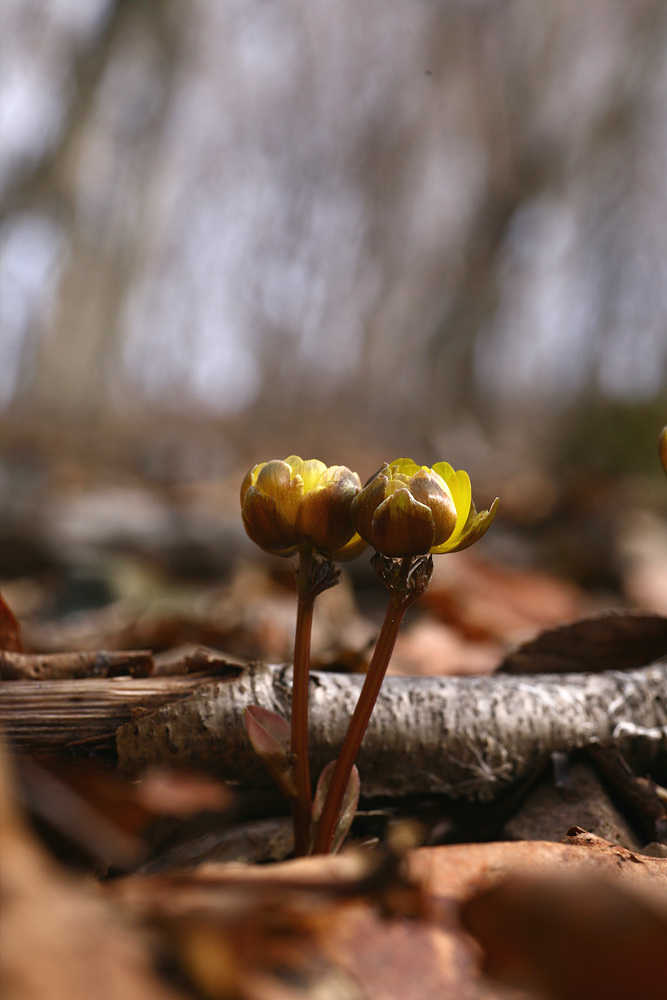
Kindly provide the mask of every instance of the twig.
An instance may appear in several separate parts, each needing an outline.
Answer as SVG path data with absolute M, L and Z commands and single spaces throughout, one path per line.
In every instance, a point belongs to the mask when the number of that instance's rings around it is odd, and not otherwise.
M 153 670 L 153 657 L 151 651 L 141 650 L 139 651 L 83 651 L 48 654 L 31 654 L 7 651 L 0 651 L 0 680 L 54 680 L 93 677 L 103 678 L 119 676 L 128 674 L 135 677 L 147 677 Z

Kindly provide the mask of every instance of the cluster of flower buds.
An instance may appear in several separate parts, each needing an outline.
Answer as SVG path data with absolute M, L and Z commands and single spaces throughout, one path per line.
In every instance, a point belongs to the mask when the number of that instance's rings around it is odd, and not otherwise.
M 344 466 L 329 467 L 316 459 L 304 460 L 294 455 L 282 460 L 274 460 L 257 465 L 245 476 L 241 489 L 242 518 L 247 534 L 261 548 L 275 555 L 292 556 L 303 544 L 310 544 L 317 551 L 338 561 L 353 558 L 367 546 L 355 532 L 350 515 L 351 504 L 361 489 L 359 476 Z
M 353 522 L 360 536 L 386 557 L 402 557 L 458 551 L 472 545 L 487 531 L 494 517 L 498 503 L 497 499 L 490 510 L 478 514 L 472 501 L 470 478 L 464 470 L 456 471 L 446 462 L 438 463 L 431 468 L 418 465 L 409 459 L 398 459 L 379 470 L 352 502 L 351 513 Z
M 296 455 L 282 460 L 274 460 L 256 465 L 246 476 L 240 489 L 243 523 L 250 538 L 263 549 L 276 555 L 291 556 L 304 544 L 337 561 L 355 557 L 369 544 L 382 554 L 392 558 L 459 551 L 473 544 L 487 531 L 495 515 L 498 501 L 487 511 L 477 512 L 473 503 L 469 476 L 464 470 L 456 471 L 445 461 L 430 467 L 418 465 L 409 459 L 399 459 L 382 467 L 362 489 L 358 475 L 344 466 L 328 466 L 317 460 L 303 460 Z
M 383 466 L 362 488 L 358 475 L 344 466 L 331 466 L 294 456 L 257 465 L 245 476 L 241 489 L 242 518 L 248 536 L 264 550 L 282 556 L 299 555 L 291 724 L 258 706 L 249 706 L 246 712 L 247 731 L 253 746 L 290 802 L 294 818 L 295 853 L 329 852 L 342 840 L 355 812 L 359 781 L 354 762 L 384 676 L 405 610 L 426 590 L 432 573 L 432 554 L 458 551 L 472 545 L 487 531 L 495 515 L 498 502 L 478 514 L 473 503 L 469 476 L 442 461 L 430 469 L 403 458 Z M 308 675 L 310 663 L 310 631 L 314 598 L 339 578 L 332 562 L 357 556 L 369 544 L 377 551 L 372 562 L 389 591 L 389 605 L 369 668 L 338 759 L 322 772 L 314 801 L 311 795 L 308 747 Z

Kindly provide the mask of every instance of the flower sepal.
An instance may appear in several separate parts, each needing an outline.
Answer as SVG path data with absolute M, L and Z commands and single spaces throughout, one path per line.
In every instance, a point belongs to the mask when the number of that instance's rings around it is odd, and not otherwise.
M 400 602 L 408 606 L 421 597 L 428 587 L 433 573 L 433 558 L 429 555 L 413 557 L 395 558 L 385 556 L 377 551 L 371 559 L 371 564 L 389 592 Z

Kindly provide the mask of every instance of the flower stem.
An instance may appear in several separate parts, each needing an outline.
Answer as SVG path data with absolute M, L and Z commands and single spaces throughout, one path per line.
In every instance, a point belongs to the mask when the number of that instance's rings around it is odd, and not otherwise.
M 297 578 L 297 610 L 294 657 L 291 717 L 291 751 L 293 762 L 293 777 L 296 788 L 296 798 L 291 801 L 294 829 L 294 852 L 296 856 L 306 855 L 308 848 L 312 800 L 308 746 L 308 695 L 311 633 L 314 601 L 316 594 L 313 584 L 313 551 L 311 546 L 305 544 L 300 551 Z
M 361 692 L 333 771 L 316 833 L 313 853 L 330 853 L 332 846 L 343 800 L 353 767 L 388 666 L 405 612 L 425 591 L 430 581 L 433 565 L 430 556 L 405 557 L 399 560 L 387 558 L 377 552 L 372 561 L 375 568 L 390 593 L 389 604 Z
M 358 702 L 349 724 L 348 730 L 335 766 L 318 827 L 313 853 L 330 853 L 345 791 L 374 706 L 377 699 L 396 640 L 402 619 L 410 603 L 392 595 Z

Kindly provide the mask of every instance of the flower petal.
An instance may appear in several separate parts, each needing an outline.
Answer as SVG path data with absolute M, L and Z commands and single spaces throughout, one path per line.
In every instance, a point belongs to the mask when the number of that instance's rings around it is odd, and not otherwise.
M 460 551 L 470 546 L 479 540 L 487 531 L 495 517 L 500 500 L 496 497 L 490 509 L 477 513 L 472 505 L 472 514 L 463 532 L 457 537 L 452 536 L 448 541 L 432 550 L 433 553 L 440 553 Z
M 400 458 L 389 463 L 389 469 L 390 475 L 396 475 L 404 477 L 408 480 L 422 469 L 428 471 L 428 467 L 420 466 L 411 459 L 407 458 Z
M 293 477 L 299 476 L 303 483 L 304 494 L 317 487 L 323 474 L 327 472 L 327 466 L 322 462 L 316 459 L 303 460 L 298 456 L 294 455 L 289 457 L 284 461 L 291 467 Z
M 351 483 L 354 487 L 355 493 L 361 491 L 361 483 L 358 474 L 345 466 L 332 466 L 325 469 L 321 476 L 319 483 L 320 487 L 330 483 L 339 483 L 343 481 Z
M 467 525 L 472 503 L 472 490 L 469 476 L 464 470 L 456 471 L 446 462 L 438 462 L 432 469 L 442 477 L 449 489 L 457 511 L 457 517 L 456 524 L 447 542 L 447 546 L 456 542 L 461 536 Z
M 261 465 L 256 465 L 245 476 L 241 485 L 240 494 L 241 504 L 242 504 L 248 489 L 253 485 L 253 479 L 261 467 Z
M 291 466 L 286 462 L 278 460 L 273 460 L 264 464 L 260 469 L 255 480 L 255 487 L 263 494 L 276 500 L 280 506 L 283 516 L 289 524 L 294 525 L 304 488 L 301 478 L 297 476 L 293 478 Z
M 292 471 L 290 466 L 282 460 L 271 460 L 258 466 L 254 479 L 253 485 L 261 492 L 267 495 L 277 497 L 283 489 L 288 487 L 292 477 Z
M 433 518 L 430 508 L 414 499 L 406 487 L 393 493 L 376 508 L 372 521 L 372 543 L 382 554 L 392 557 L 399 557 L 427 553 L 433 543 L 435 532 Z

